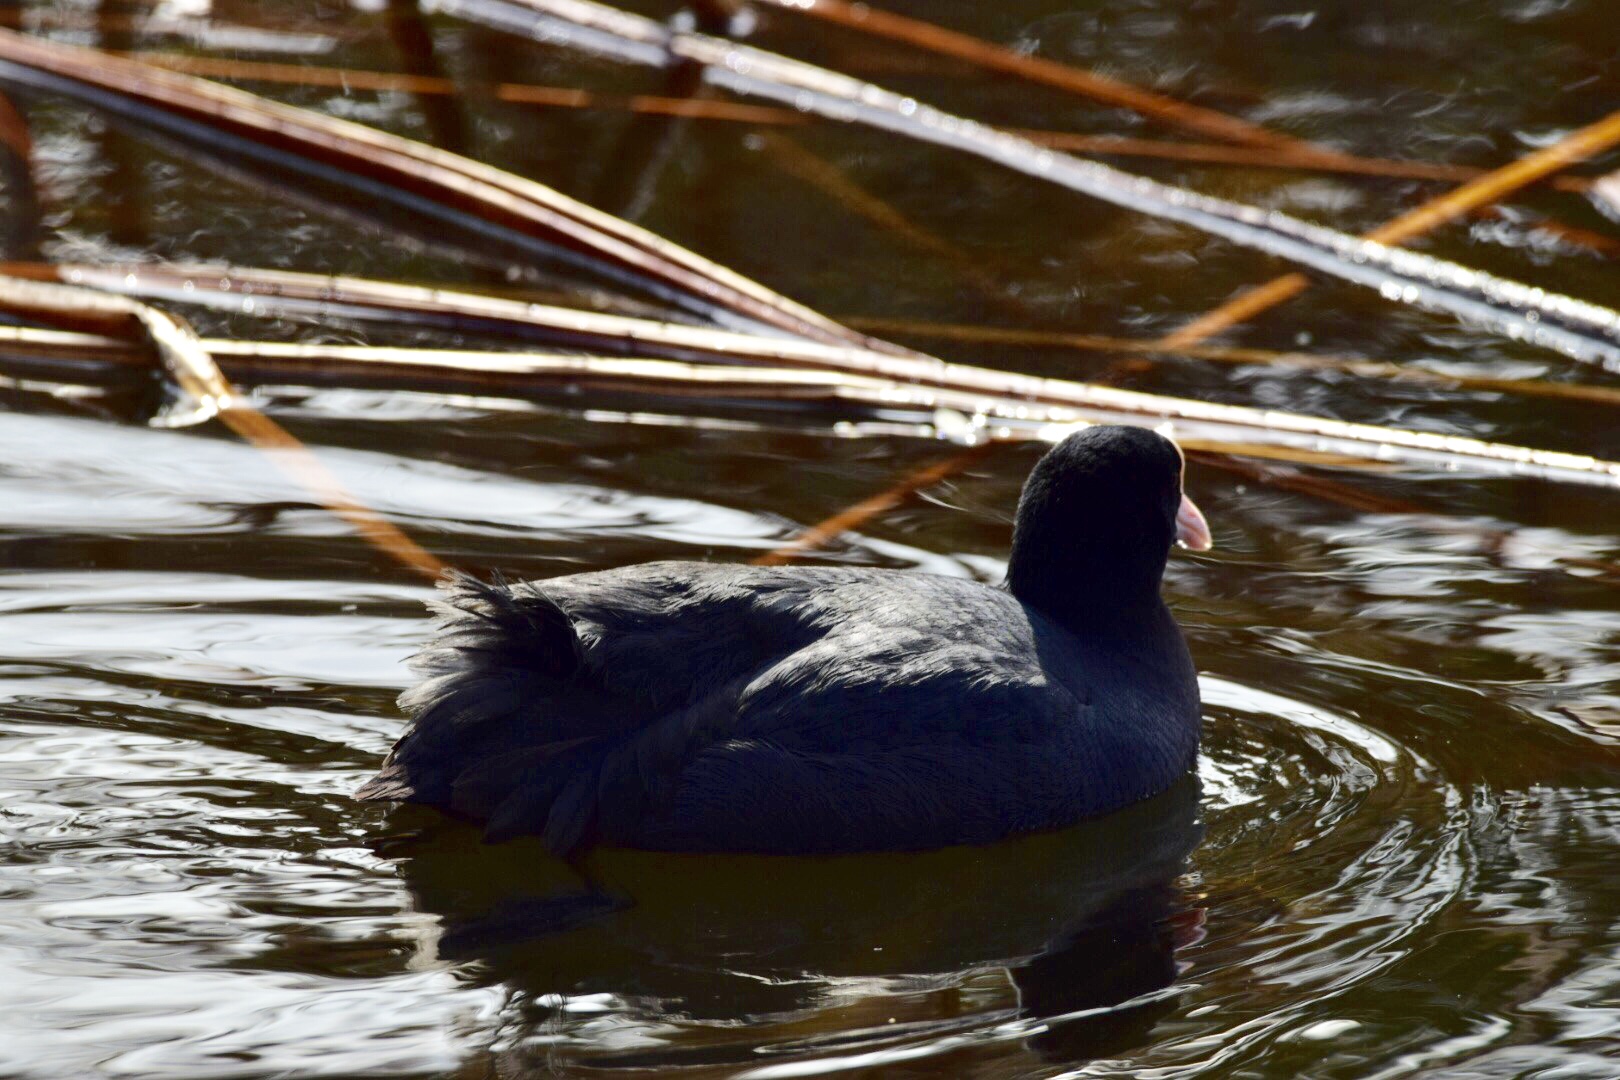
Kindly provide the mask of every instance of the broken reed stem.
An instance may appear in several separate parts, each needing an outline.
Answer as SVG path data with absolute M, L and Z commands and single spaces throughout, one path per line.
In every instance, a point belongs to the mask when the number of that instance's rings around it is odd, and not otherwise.
M 315 373 L 323 383 L 352 384 L 343 374 L 358 367 L 368 375 L 382 373 L 420 389 L 422 371 L 435 381 L 450 373 L 467 377 L 472 389 L 514 390 L 510 380 L 547 376 L 572 390 L 587 387 L 689 397 L 753 397 L 776 401 L 843 397 L 841 391 L 855 391 L 855 402 L 884 401 L 885 384 L 838 373 L 792 369 L 735 368 L 642 360 L 374 347 L 204 340 L 201 344 L 221 361 L 268 378 L 284 379 L 290 374 Z M 987 442 L 912 473 L 884 491 L 829 518 L 756 561 L 767 566 L 788 562 L 856 529 L 928 487 L 970 467 L 1002 440 Z M 1184 438 L 1190 457 L 1289 491 L 1294 491 L 1364 512 L 1411 513 L 1424 509 L 1418 505 L 1318 476 L 1307 475 L 1277 462 L 1247 461 L 1230 456 L 1246 447 Z M 62 358 L 79 371 L 84 360 L 144 363 L 139 351 L 126 340 L 11 326 L 0 330 L 0 347 Z M 298 449 L 288 436 L 260 414 L 233 408 L 220 413 L 223 420 L 258 445 L 280 449 Z M 368 540 L 389 553 L 399 534 L 373 529 L 379 518 L 346 516 Z M 1558 561 L 1620 577 L 1620 568 L 1597 560 L 1577 560 L 1551 552 Z M 332 482 L 323 470 L 312 475 L 299 473 L 297 478 L 318 491 Z M 1501 530 L 1485 530 L 1484 539 L 1497 543 L 1509 535 Z M 1425 522 L 1437 532 L 1479 531 Z M 1275 448 L 1255 445 L 1250 452 L 1275 455 Z M 308 453 L 288 461 L 319 465 Z M 1324 455 L 1319 464 L 1347 463 Z M 1295 455 L 1294 462 L 1311 462 L 1311 455 Z M 380 381 L 374 377 L 359 381 L 372 386 Z M 427 575 L 430 565 L 412 566 Z
M 1186 455 L 1191 460 L 1284 490 L 1308 495 L 1364 513 L 1413 514 L 1422 513 L 1425 508 L 1414 502 L 1355 487 L 1324 477 L 1305 474 L 1289 466 L 1241 459 L 1222 453 L 1189 450 Z
M 1424 178 L 1463 181 L 1467 185 L 1450 195 L 1431 201 L 1367 237 L 1394 245 L 1469 212 L 1476 211 L 1531 183 L 1541 182 L 1559 168 L 1521 177 L 1515 172 L 1537 154 L 1500 169 L 1467 175 L 1453 167 L 1381 162 L 1336 151 L 1215 110 L 1198 107 L 1094 72 L 1023 53 L 929 23 L 845 0 L 760 0 L 765 3 L 967 62 L 976 66 L 1123 107 L 1161 122 L 1208 135 L 1272 158 L 1274 163 L 1310 169 L 1397 175 L 1387 167 L 1397 164 L 1407 177 L 1425 171 Z M 1218 317 L 1212 311 L 1209 324 L 1196 323 L 1179 332 L 1189 335 L 1176 343 L 1188 344 L 1296 295 L 1309 285 L 1304 274 L 1294 273 L 1272 282 L 1268 290 Z M 1616 254 L 1612 239 L 1550 220 L 1545 227 L 1568 243 L 1608 255 Z M 1082 150 L 1072 142 L 1042 140 L 1033 133 L 1017 132 L 1058 149 Z M 1464 195 L 1477 184 L 1481 190 Z
M 1116 206 L 1176 222 L 1370 289 L 1391 300 L 1415 304 L 1590 363 L 1620 371 L 1620 312 L 1432 256 L 1363 240 L 1325 225 L 1131 173 L 1098 162 L 1058 152 L 872 84 L 727 39 L 710 37 L 589 0 L 504 0 L 496 7 L 467 1 L 456 10 L 511 32 L 545 34 L 567 26 L 570 45 L 627 63 L 660 68 L 679 63 L 701 64 L 712 83 L 742 95 L 762 97 L 831 119 L 899 133 L 929 144 L 954 149 Z
M 1402 243 L 1474 209 L 1499 201 L 1503 196 L 1620 142 L 1620 111 L 1547 147 L 1476 179 L 1397 218 L 1366 236 L 1370 239 L 1389 244 Z M 1229 326 L 1245 320 L 1308 289 L 1310 283 L 1305 274 L 1286 274 L 1237 298 L 1155 343 L 1166 352 L 1194 346 Z M 799 551 L 819 546 L 897 504 L 885 491 L 811 527 L 785 549 Z M 937 482 L 963 468 L 957 456 L 916 471 L 889 490 L 906 491 Z M 814 6 L 819 8 L 830 0 L 814 0 Z
M 1390 245 L 1400 245 L 1473 210 L 1496 203 L 1509 194 L 1620 143 L 1620 110 L 1555 142 L 1427 202 L 1363 236 L 1367 239 Z M 1294 271 L 1238 295 L 1161 339 L 1164 348 L 1175 349 L 1197 344 L 1306 291 L 1312 282 L 1305 274 Z
M 598 385 L 608 389 L 650 389 L 678 397 L 757 396 L 776 401 L 832 392 L 857 382 L 837 373 L 788 369 L 732 368 L 653 361 L 563 356 L 209 340 L 201 344 L 227 367 L 281 380 L 302 373 L 317 373 L 322 383 L 354 384 L 343 373 L 358 368 L 391 376 L 359 380 L 363 385 L 423 385 L 417 376 L 426 369 L 431 380 L 442 377 L 444 365 L 486 365 L 493 377 L 545 374 L 566 378 L 568 387 Z M 1360 512 L 1412 514 L 1426 510 L 1421 505 L 1320 476 L 1305 474 L 1283 462 L 1239 459 L 1226 452 L 1188 449 L 1188 458 L 1283 489 L 1328 501 Z M 991 444 L 984 444 L 911 474 L 885 491 L 806 531 L 794 540 L 755 561 L 768 566 L 786 563 L 854 530 L 930 486 L 972 466 Z M 64 359 L 71 371 L 82 372 L 85 360 L 145 367 L 148 362 L 138 347 L 124 339 L 21 327 L 0 327 L 0 352 L 18 349 L 29 355 Z M 231 409 L 221 417 L 255 438 L 256 444 L 286 448 L 276 431 L 255 430 L 240 409 Z M 1478 530 L 1459 523 L 1420 520 L 1419 525 L 1439 533 L 1467 532 L 1495 544 L 1506 540 L 1505 530 Z M 1620 578 L 1620 568 L 1611 563 L 1548 552 L 1558 562 Z M 385 547 L 389 538 L 367 535 L 375 546 Z M 314 488 L 323 479 L 299 477 Z M 513 390 L 509 383 L 497 381 L 495 389 Z M 413 567 L 426 575 L 428 566 Z
M 1171 126 L 1192 130 L 1229 142 L 1260 147 L 1309 148 L 1325 157 L 1332 155 L 1314 149 L 1308 143 L 1217 111 L 1197 106 L 1090 71 L 997 46 L 977 38 L 861 4 L 848 3 L 843 0 L 761 0 L 765 4 L 817 17 L 846 27 L 963 60 L 985 69 L 1026 79 L 1112 105 L 1121 106 Z
M 164 116 L 246 137 L 256 146 L 287 153 L 342 171 L 426 206 L 450 212 L 452 220 L 470 216 L 519 238 L 569 251 L 605 271 L 688 305 L 715 321 L 737 316 L 809 340 L 853 344 L 879 351 L 905 352 L 887 343 L 863 337 L 745 277 L 643 229 L 595 209 L 539 183 L 448 152 L 363 125 L 268 100 L 231 87 L 107 53 L 0 30 L 0 58 L 38 77 L 51 89 L 99 95 L 114 94 L 120 103 L 158 110 Z
M 202 344 L 232 378 L 253 380 L 308 378 L 322 385 L 423 386 L 403 381 L 412 377 L 483 393 L 521 395 L 533 385 L 565 385 L 571 390 L 629 390 L 666 396 L 738 399 L 880 401 L 898 387 L 888 381 L 813 369 L 680 363 L 676 361 L 507 352 L 281 343 L 208 339 Z M 1218 362 L 1336 370 L 1362 377 L 1460 386 L 1493 392 L 1552 397 L 1608 406 L 1620 406 L 1620 389 L 1520 380 L 1502 380 L 1409 369 L 1390 363 L 1248 349 L 1199 348 L 1186 355 Z M 0 351 L 34 359 L 128 363 L 138 360 L 132 349 L 109 339 L 68 335 L 17 327 L 0 327 Z M 1150 353 L 1158 351 L 1153 342 L 1016 331 L 979 331 L 975 328 L 932 327 L 956 339 L 1104 352 Z M 898 330 L 918 324 L 884 324 Z
M 1037 348 L 1066 349 L 1096 353 L 1119 353 L 1171 356 L 1234 365 L 1252 365 L 1338 371 L 1364 378 L 1401 382 L 1412 382 L 1528 396 L 1557 398 L 1620 407 L 1620 388 L 1530 379 L 1505 379 L 1437 371 L 1367 358 L 1322 356 L 1317 354 L 1246 347 L 1194 346 L 1168 348 L 1159 340 L 1063 332 L 938 323 L 856 316 L 845 318 L 848 324 L 877 334 L 933 338 L 949 341 Z
M 115 54 L 186 74 L 238 81 L 330 88 L 344 91 L 391 92 L 439 96 L 485 95 L 507 103 L 559 108 L 617 110 L 648 114 L 768 125 L 807 124 L 812 119 L 788 109 L 735 102 L 650 95 L 615 95 L 564 87 L 527 84 L 462 82 L 448 78 L 311 65 L 213 58 L 163 52 L 130 51 Z
M 931 407 L 934 401 L 961 414 L 962 439 L 997 436 L 999 426 L 1021 422 L 1032 408 L 1048 409 L 1049 423 L 1108 422 L 1175 423 L 1181 441 L 1273 446 L 1273 453 L 1326 455 L 1339 459 L 1458 468 L 1469 466 L 1500 475 L 1531 475 L 1620 488 L 1620 464 L 1574 454 L 1489 443 L 1469 438 L 1384 428 L 1286 412 L 1122 390 L 1103 385 L 999 371 L 917 355 L 898 355 L 795 339 L 759 336 L 506 300 L 488 296 L 363 279 L 238 268 L 152 264 L 111 266 L 4 264 L 16 276 L 70 279 L 114 293 L 130 293 L 241 309 L 248 298 L 259 315 L 295 308 L 457 327 L 519 331 L 639 356 L 656 349 L 665 356 L 829 369 L 892 383 L 895 407 Z
M 447 568 L 392 524 L 351 496 L 307 447 L 265 415 L 246 403 L 223 375 L 189 325 L 167 313 L 133 299 L 76 286 L 0 276 L 0 309 L 77 330 L 91 329 L 125 341 L 135 338 L 156 352 L 164 371 L 194 404 L 188 416 L 179 422 L 195 422 L 215 417 L 260 450 L 274 451 L 268 457 L 305 487 L 331 512 L 350 524 L 368 542 L 396 562 L 435 581 Z
M 271 452 L 268 456 L 297 482 L 310 491 L 321 505 L 351 526 L 361 538 L 396 563 L 432 581 L 438 581 L 448 569 L 446 565 L 419 545 L 395 525 L 353 497 L 309 448 L 266 415 L 233 396 L 217 415 L 221 422 L 258 449 Z
M 821 191 L 859 215 L 897 235 L 915 247 L 958 265 L 971 265 L 971 256 L 961 248 L 928 231 L 921 229 L 887 203 L 853 182 L 841 171 L 823 158 L 791 139 L 774 134 L 763 136 L 763 147 L 784 171 Z M 978 278 L 987 283 L 989 279 L 981 273 Z
M 281 381 L 290 375 L 315 374 L 322 384 L 405 385 L 420 389 L 422 372 L 437 383 L 448 371 L 469 375 L 469 389 L 514 391 L 511 379 L 545 376 L 568 387 L 650 392 L 682 398 L 753 397 L 774 401 L 841 396 L 840 391 L 883 390 L 881 383 L 833 373 L 791 369 L 729 368 L 658 361 L 377 347 L 203 340 L 204 347 L 231 370 Z M 1192 459 L 1278 487 L 1367 513 L 1417 513 L 1425 509 L 1417 504 L 1319 476 L 1305 474 L 1279 460 L 1255 461 L 1230 456 L 1239 447 L 1224 443 L 1219 453 L 1196 449 L 1199 440 L 1186 440 Z M 973 464 L 973 450 L 917 472 L 758 561 L 777 565 L 802 555 Z M 22 327 L 0 327 L 0 352 L 16 350 L 31 356 L 62 359 L 71 372 L 82 373 L 85 360 L 145 367 L 148 361 L 137 346 L 123 339 Z M 1478 530 L 1453 523 L 1421 521 L 1420 526 L 1439 532 L 1479 533 L 1489 543 L 1506 539 L 1503 530 Z M 1617 577 L 1620 566 L 1549 552 L 1557 561 Z M 268 433 L 260 439 L 275 446 L 276 435 Z M 371 377 L 356 379 L 350 374 L 358 370 Z M 1254 447 L 1264 454 L 1273 448 Z
M 1243 459 L 1226 454 L 1190 450 L 1187 457 L 1200 463 L 1245 477 L 1278 489 L 1308 496 L 1362 513 L 1416 516 L 1415 526 L 1436 535 L 1470 535 L 1492 550 L 1502 550 L 1514 536 L 1511 530 L 1478 525 L 1449 518 L 1436 518 L 1429 508 L 1418 503 L 1302 472 L 1286 464 Z M 1540 551 L 1551 561 L 1569 568 L 1595 572 L 1607 580 L 1620 580 L 1620 564 L 1596 558 L 1572 556 L 1519 536 L 1516 541 L 1522 548 Z
M 918 492 L 966 470 L 985 458 L 998 443 L 988 440 L 931 465 L 910 472 L 889 487 L 801 531 L 788 542 L 751 561 L 755 565 L 769 566 L 785 564 L 804 554 L 822 547 L 839 536 L 859 528 L 868 521 L 894 509 Z
M 171 36 L 205 48 L 222 41 L 234 50 L 285 53 L 327 47 L 332 43 L 370 39 L 375 33 L 372 27 L 325 19 L 318 30 L 281 29 L 271 26 L 226 22 L 218 17 L 155 10 L 156 4 L 141 5 L 147 9 L 139 12 L 116 12 L 107 10 L 107 6 L 75 8 L 61 2 L 27 7 L 0 6 L 0 26 L 24 29 L 34 33 L 57 31 L 94 31 L 99 34 L 124 33 L 146 37 Z
M 455 388 L 475 392 L 520 396 L 537 386 L 641 392 L 677 398 L 752 399 L 775 401 L 841 400 L 903 409 L 896 382 L 828 370 L 513 351 L 386 347 L 205 339 L 201 344 L 233 380 L 308 379 L 320 385 Z M 1490 392 L 1550 397 L 1612 407 L 1620 406 L 1620 389 L 1532 380 L 1493 379 L 1410 368 L 1388 362 L 1246 348 L 1196 347 L 1174 355 L 1223 363 L 1341 371 L 1358 377 L 1468 388 Z M 958 341 L 1136 355 L 1162 352 L 1153 341 L 881 320 L 851 320 L 894 332 L 939 336 Z M 0 353 L 38 361 L 134 363 L 142 361 L 134 347 L 109 338 L 67 334 L 24 327 L 0 327 Z M 935 404 L 971 407 L 975 402 L 939 396 Z M 913 402 L 921 423 L 926 421 L 927 406 Z
M 21 161 L 26 162 L 31 159 L 33 151 L 33 140 L 26 120 L 7 95 L 0 94 L 0 145 Z
M 548 85 L 467 82 L 378 71 L 137 51 L 118 54 L 174 71 L 213 78 L 374 92 L 403 92 L 418 95 L 488 95 L 503 102 L 557 108 L 615 110 L 765 126 L 804 126 L 816 123 L 818 118 L 788 108 L 721 100 L 700 100 L 652 95 L 616 95 Z M 1109 156 L 1157 158 L 1190 162 L 1459 183 L 1484 175 L 1488 170 L 1476 166 L 1374 158 L 1284 147 L 1180 142 L 1011 127 L 1007 131 L 1055 149 Z M 1553 176 L 1542 183 L 1562 192 L 1582 194 L 1591 188 L 1591 177 Z
M 1028 306 L 1009 293 L 997 279 L 985 269 L 983 257 L 973 255 L 930 230 L 919 225 L 886 202 L 853 181 L 838 168 L 792 139 L 774 133 L 763 136 L 764 148 L 780 168 L 823 192 L 857 215 L 890 232 L 912 247 L 951 265 L 968 285 L 993 304 L 1015 315 L 1029 315 Z
M 17 108 L 8 95 L 0 92 L 0 179 L 5 189 L 5 203 L 0 208 L 0 248 L 6 249 L 12 258 L 39 258 L 45 216 L 41 200 L 41 193 L 34 174 L 33 140 L 27 119 Z
M 444 363 L 473 362 L 493 368 L 490 374 L 531 376 L 542 373 L 567 377 L 569 386 L 588 385 L 598 375 L 609 389 L 658 387 L 658 392 L 677 396 L 751 393 L 774 400 L 833 391 L 852 383 L 846 375 L 790 369 L 730 369 L 656 361 L 369 347 L 203 340 L 203 347 L 233 370 L 239 362 L 267 378 L 285 379 L 289 373 L 316 372 L 324 383 L 352 384 L 342 373 L 355 366 L 407 379 L 424 369 L 437 378 Z M 859 527 L 932 485 L 968 468 L 993 444 L 986 443 L 907 476 L 889 489 L 804 532 L 794 541 L 756 559 L 757 564 L 779 566 Z M 1301 493 L 1362 512 L 1411 514 L 1425 511 L 1419 504 L 1310 474 L 1276 461 L 1254 461 L 1190 447 L 1188 458 L 1286 490 Z M 21 327 L 0 327 L 0 352 L 21 349 L 26 355 L 61 358 L 77 373 L 86 360 L 145 367 L 147 361 L 138 347 L 124 339 Z M 293 450 L 297 445 L 282 442 L 286 432 L 256 427 L 241 408 L 221 412 L 221 418 L 262 446 Z M 1510 535 L 1505 530 L 1478 530 L 1460 523 L 1420 520 L 1419 525 L 1439 533 L 1466 532 L 1498 545 Z M 1620 568 L 1611 563 L 1548 552 L 1558 562 L 1617 578 Z M 375 546 L 386 549 L 391 538 L 360 527 L 372 522 L 350 520 Z M 330 480 L 329 476 L 297 477 L 314 488 Z M 432 564 L 411 567 L 428 575 Z M 420 389 L 420 380 L 406 384 Z
M 1385 161 L 1340 152 L 1219 111 L 1197 106 L 1091 71 L 1019 52 L 957 31 L 846 0 L 758 0 L 767 5 L 817 17 L 833 23 L 963 61 L 985 69 L 1035 82 L 1129 110 L 1177 127 L 1200 132 L 1241 147 L 1259 148 L 1272 161 L 1280 154 L 1293 164 L 1327 170 L 1378 171 L 1393 167 L 1404 171 L 1384 174 L 1429 179 L 1464 180 L 1466 172 L 1483 173 L 1468 167 Z M 1208 153 L 1219 148 L 1187 147 L 1189 153 Z M 1406 169 L 1426 170 L 1421 178 Z M 1122 145 L 1142 140 L 1120 139 Z
M 1484 170 L 1469 167 L 1368 159 L 1327 151 L 1299 141 L 1271 146 L 1202 146 L 1018 129 L 1007 130 L 1054 148 L 1104 154 L 1144 154 L 1188 161 L 1220 162 L 1430 180 L 1464 181 L 1484 175 Z M 232 79 L 366 90 L 448 95 L 480 88 L 475 83 L 463 88 L 447 78 L 290 64 L 216 59 L 164 53 L 118 53 L 168 70 Z M 734 121 L 755 124 L 801 125 L 811 119 L 794 110 L 732 102 L 640 95 L 620 98 L 567 88 L 502 83 L 482 87 L 501 101 L 557 107 L 588 108 L 626 108 L 639 113 Z M 1602 236 L 1549 219 L 1544 225 L 1567 243 L 1614 255 L 1617 244 Z M 1554 184 L 1570 190 L 1584 190 L 1588 182 L 1578 178 L 1554 178 Z
M 1495 203 L 1529 185 L 1620 144 L 1620 110 L 1581 128 L 1552 144 L 1485 174 L 1396 218 L 1369 234 L 1367 238 L 1389 245 L 1401 244 L 1449 222 L 1473 209 Z

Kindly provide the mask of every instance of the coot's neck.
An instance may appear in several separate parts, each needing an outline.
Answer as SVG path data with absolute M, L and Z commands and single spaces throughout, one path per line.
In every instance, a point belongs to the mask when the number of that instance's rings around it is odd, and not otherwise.
M 1042 527 L 1042 521 L 1019 514 L 1005 585 L 1016 598 L 1073 630 L 1091 626 L 1139 624 L 1141 612 L 1161 607 L 1160 584 L 1168 557 L 1168 546 L 1137 534 L 1081 535 Z

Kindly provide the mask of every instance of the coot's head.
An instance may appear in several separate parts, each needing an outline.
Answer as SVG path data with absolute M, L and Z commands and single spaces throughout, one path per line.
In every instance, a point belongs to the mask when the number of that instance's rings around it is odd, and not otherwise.
M 1147 428 L 1094 425 L 1069 436 L 1041 457 L 1026 481 L 1018 507 L 1007 584 L 1021 601 L 1061 618 L 1104 617 L 1108 612 L 1155 601 L 1171 545 L 1177 541 L 1194 550 L 1206 550 L 1213 544 L 1203 516 L 1182 491 L 1184 459 L 1177 445 Z

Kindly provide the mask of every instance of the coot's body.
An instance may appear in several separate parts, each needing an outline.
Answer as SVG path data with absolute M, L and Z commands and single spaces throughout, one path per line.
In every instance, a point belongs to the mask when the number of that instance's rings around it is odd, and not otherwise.
M 491 841 L 536 832 L 559 854 L 593 843 L 649 848 L 790 853 L 928 848 L 1065 825 L 1117 809 L 1164 789 L 1194 764 L 1200 723 L 1196 676 L 1180 633 L 1157 592 L 1177 524 L 1196 538 L 1203 521 L 1180 494 L 1181 458 L 1170 442 L 1140 429 L 1101 428 L 1072 436 L 1039 463 L 1022 499 L 1007 587 L 909 572 L 845 568 L 768 568 L 665 562 L 510 586 L 456 577 L 443 607 L 445 633 L 417 661 L 427 680 L 401 697 L 416 721 L 361 797 L 421 802 L 484 823 Z

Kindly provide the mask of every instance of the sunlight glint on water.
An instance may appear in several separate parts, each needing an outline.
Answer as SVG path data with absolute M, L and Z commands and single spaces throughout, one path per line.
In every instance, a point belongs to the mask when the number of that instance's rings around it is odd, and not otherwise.
M 608 1068 L 767 1077 L 865 1070 L 965 1076 L 1266 1077 L 1536 1076 L 1612 1080 L 1620 993 L 1620 598 L 1604 565 L 1620 559 L 1620 503 L 1612 494 L 1434 474 L 1405 481 L 1332 474 L 1419 512 L 1364 512 L 1194 463 L 1188 480 L 1219 541 L 1210 556 L 1174 556 L 1166 584 L 1203 674 L 1207 727 L 1199 780 L 1108 822 L 986 849 L 840 860 L 679 859 L 617 852 L 595 869 L 637 906 L 536 941 L 501 933 L 578 880 L 528 842 L 485 849 L 471 830 L 351 800 L 402 725 L 395 704 L 432 590 L 381 563 L 258 453 L 217 433 L 149 430 L 138 399 L 6 390 L 0 409 L 0 870 L 0 1073 L 19 1076 L 565 1076 Z M 940 448 L 895 434 L 855 440 L 783 414 L 728 427 L 618 422 L 635 410 L 615 402 L 587 414 L 457 397 L 267 388 L 256 399 L 307 440 L 355 494 L 457 566 L 540 577 L 667 557 L 743 561 L 939 456 Z M 1017 288 L 1017 319 L 951 263 L 880 229 L 772 166 L 745 125 L 691 124 L 647 194 L 644 224 L 827 312 L 1149 336 L 1168 331 L 1280 267 L 1249 252 L 933 149 L 828 126 L 793 129 L 793 138 Z M 887 5 L 1369 154 L 1494 165 L 1594 118 L 1620 48 L 1620 26 L 1603 2 L 1301 6 L 1298 12 L 1241 0 L 1212 20 L 1173 2 L 930 6 Z M 50 257 L 88 262 L 158 256 L 498 288 L 509 283 L 381 221 L 208 165 L 75 105 L 29 102 Z M 1128 387 L 1620 458 L 1614 418 L 1598 407 L 1399 382 L 1170 358 L 1112 376 Z M 1240 333 L 1238 344 L 1360 355 L 1497 377 L 1601 378 L 1547 354 L 1345 288 L 1321 286 Z M 1036 450 L 1010 447 L 826 552 L 827 559 L 997 580 L 1018 488 Z M 810 55 L 949 110 L 1021 126 L 1146 135 L 1127 115 L 789 20 L 764 20 L 760 46 Z M 215 3 L 212 37 L 175 36 L 166 18 L 110 47 L 211 49 L 384 70 L 402 61 L 368 11 Z M 606 190 L 622 115 L 500 105 L 468 96 L 467 152 L 591 201 Z M 1424 251 L 1614 307 L 1620 292 L 1609 262 L 1534 241 L 1534 214 L 1612 229 L 1582 201 L 1535 190 L 1489 228 L 1438 232 Z M 1400 182 L 1132 161 L 1154 178 L 1363 232 L 1438 189 Z M 662 93 L 645 75 L 438 19 L 431 22 L 445 74 Z M 187 311 L 207 333 L 447 346 L 452 336 L 422 329 Z M 285 98 L 426 138 L 412 98 L 307 90 Z M 1076 379 L 1104 370 L 1079 354 L 973 344 L 946 358 Z M 73 14 L 33 5 L 41 27 Z

